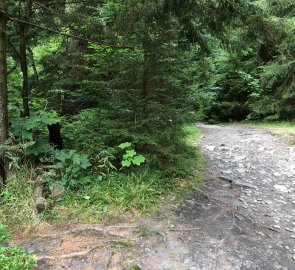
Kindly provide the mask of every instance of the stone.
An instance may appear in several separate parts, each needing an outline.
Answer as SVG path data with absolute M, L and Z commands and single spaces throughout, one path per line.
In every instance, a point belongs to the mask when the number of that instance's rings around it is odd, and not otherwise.
M 287 193 L 288 192 L 288 188 L 286 186 L 282 185 L 274 185 L 275 190 L 277 190 L 279 192 L 283 193 Z
M 277 225 L 273 225 L 274 228 L 280 229 L 281 227 L 282 226 L 275 224 Z
M 215 150 L 215 146 L 207 145 L 206 144 L 205 148 L 210 151 L 214 151 Z
M 235 170 L 237 171 L 237 172 L 241 174 L 243 174 L 247 171 L 243 168 L 239 168 Z
M 238 162 L 246 159 L 247 156 L 246 155 L 242 155 L 240 156 L 236 156 L 234 157 L 234 161 Z
M 273 175 L 277 177 L 280 177 L 282 175 L 280 173 L 276 172 L 274 172 Z

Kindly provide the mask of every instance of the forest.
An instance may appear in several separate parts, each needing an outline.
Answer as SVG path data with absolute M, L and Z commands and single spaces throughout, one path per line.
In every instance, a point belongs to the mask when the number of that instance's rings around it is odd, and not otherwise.
M 182 194 L 200 181 L 201 156 L 196 146 L 199 131 L 194 124 L 198 121 L 210 123 L 245 121 L 293 121 L 295 117 L 295 2 L 291 0 L 70 0 L 0 0 L 0 186 L 1 190 L 0 227 L 0 245 L 8 239 L 5 227 L 13 231 L 42 221 L 59 222 L 98 221 L 125 211 L 148 213 L 171 195 Z M 0 248 L 0 269 L 19 269 L 8 265 L 7 248 Z M 24 270 L 31 269 L 34 261 L 20 262 L 23 251 L 19 250 L 15 254 Z

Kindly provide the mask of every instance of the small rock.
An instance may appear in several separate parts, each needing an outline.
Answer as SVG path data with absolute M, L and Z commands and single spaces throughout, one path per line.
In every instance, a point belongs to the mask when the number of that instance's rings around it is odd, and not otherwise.
M 265 204 L 270 205 L 272 204 L 272 201 L 268 200 L 269 201 L 265 201 Z
M 295 261 L 295 255 L 293 255 L 292 259 Z
M 277 200 L 277 202 L 282 204 L 286 204 L 286 202 L 281 200 Z
M 241 174 L 243 174 L 247 171 L 243 168 L 239 168 L 235 170 L 237 171 L 237 172 Z
M 246 155 L 242 155 L 240 156 L 236 156 L 234 157 L 234 161 L 238 162 L 243 160 L 246 159 L 247 156 Z
M 286 186 L 282 185 L 274 185 L 275 190 L 278 190 L 276 191 L 284 193 L 288 192 L 288 188 Z
M 280 177 L 282 175 L 280 173 L 276 172 L 274 172 L 273 175 L 277 177 Z
M 293 235 L 289 236 L 293 239 L 295 239 L 295 235 Z
M 222 174 L 231 174 L 234 172 L 232 170 L 228 169 L 229 170 L 221 171 Z
M 273 225 L 274 228 L 280 229 L 281 227 L 282 226 L 275 224 L 277 225 Z
M 215 150 L 215 146 L 212 146 L 209 145 L 205 146 L 206 149 L 210 151 L 214 151 Z
M 288 250 L 291 248 L 289 246 L 285 246 L 285 249 Z

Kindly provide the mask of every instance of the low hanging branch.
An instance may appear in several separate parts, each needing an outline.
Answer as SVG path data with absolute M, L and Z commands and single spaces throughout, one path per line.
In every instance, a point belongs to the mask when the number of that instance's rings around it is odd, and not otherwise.
M 129 46 L 119 46 L 106 44 L 102 41 L 96 41 L 88 39 L 89 38 L 80 37 L 62 32 L 60 31 L 45 27 L 31 22 L 26 21 L 16 18 L 8 16 L 7 19 L 12 21 L 28 25 L 44 30 L 63 36 L 79 40 L 85 41 L 89 43 L 97 44 L 102 45 L 116 49 L 133 49 L 133 47 Z

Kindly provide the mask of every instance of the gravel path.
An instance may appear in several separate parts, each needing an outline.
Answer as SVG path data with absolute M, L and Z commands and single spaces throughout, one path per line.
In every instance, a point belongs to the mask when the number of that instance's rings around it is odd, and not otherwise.
M 21 242 L 26 249 L 33 251 L 39 256 L 39 270 L 58 270 L 62 269 L 83 270 L 125 269 L 172 270 L 232 270 L 236 269 L 257 270 L 295 269 L 295 150 L 265 130 L 240 126 L 228 126 L 224 127 L 199 124 L 203 134 L 200 145 L 205 157 L 208 162 L 204 170 L 204 185 L 188 195 L 184 203 L 171 206 L 171 211 L 163 211 L 155 216 L 122 224 L 108 225 L 75 226 L 59 229 L 47 235 L 41 235 L 33 239 Z

